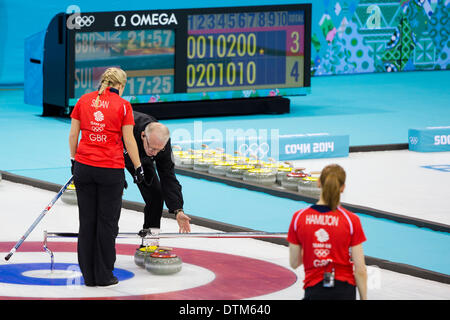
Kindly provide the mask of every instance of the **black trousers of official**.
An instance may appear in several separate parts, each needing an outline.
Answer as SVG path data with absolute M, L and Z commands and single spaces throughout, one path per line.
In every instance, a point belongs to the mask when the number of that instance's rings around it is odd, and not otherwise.
M 155 167 L 152 165 L 143 165 L 142 167 L 144 171 L 145 182 L 141 183 L 137 185 L 145 203 L 144 212 L 144 221 L 143 228 L 160 228 L 161 219 L 162 215 L 164 200 L 160 181 L 157 175 Z M 126 169 L 134 176 L 134 167 L 131 162 L 126 157 Z
M 121 211 L 123 190 L 125 181 L 124 173 L 123 169 L 104 168 L 89 166 L 76 162 L 74 166 L 74 182 L 76 190 L 79 213 L 78 260 L 85 284 L 90 285 L 96 285 L 107 284 L 112 280 L 114 265 L 116 258 L 115 243 L 118 232 L 118 224 Z
M 307 287 L 305 290 L 304 300 L 356 300 L 356 286 L 352 285 L 347 282 L 335 280 L 335 286 L 330 288 L 326 287 L 323 287 L 323 281 L 311 287 Z

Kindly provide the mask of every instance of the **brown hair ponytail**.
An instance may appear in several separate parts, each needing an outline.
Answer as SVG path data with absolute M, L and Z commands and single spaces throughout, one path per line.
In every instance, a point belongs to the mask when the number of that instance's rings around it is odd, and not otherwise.
M 322 191 L 322 199 L 332 210 L 336 210 L 340 202 L 341 187 L 345 184 L 346 174 L 343 168 L 336 164 L 332 164 L 325 167 L 322 171 L 320 176 L 320 180 Z
M 109 68 L 102 74 L 100 82 L 100 87 L 98 91 L 98 94 L 95 101 L 95 107 L 98 107 L 99 99 L 107 87 L 111 86 L 120 85 L 118 84 L 125 86 L 127 79 L 127 77 L 126 72 L 119 68 L 111 67 L 113 68 Z

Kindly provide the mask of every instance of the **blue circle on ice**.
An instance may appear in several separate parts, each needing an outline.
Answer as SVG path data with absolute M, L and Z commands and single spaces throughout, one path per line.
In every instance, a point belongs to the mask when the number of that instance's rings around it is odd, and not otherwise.
M 50 271 L 50 263 L 24 263 L 22 264 L 12 264 L 0 265 L 0 282 L 3 283 L 29 285 L 46 285 L 55 286 L 80 285 L 85 284 L 78 265 L 69 263 L 55 263 L 53 272 Z M 127 280 L 133 277 L 135 273 L 122 269 L 115 268 L 113 272 L 119 281 Z

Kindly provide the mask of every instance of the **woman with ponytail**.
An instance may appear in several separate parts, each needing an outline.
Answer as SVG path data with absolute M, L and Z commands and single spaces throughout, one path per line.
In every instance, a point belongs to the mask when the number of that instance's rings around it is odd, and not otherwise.
M 318 183 L 321 190 L 320 200 L 314 205 L 298 211 L 294 214 L 289 228 L 288 235 L 290 262 L 291 267 L 295 269 L 303 264 L 305 271 L 304 287 L 305 293 L 304 300 L 355 300 L 357 287 L 361 301 L 367 299 L 367 274 L 362 244 L 366 239 L 358 216 L 340 206 L 340 195 L 345 189 L 346 174 L 343 168 L 336 164 L 326 166 L 322 171 Z
M 136 171 L 134 177 L 136 183 L 141 183 L 144 179 L 136 142 L 133 133 L 134 122 L 133 111 L 130 103 L 121 98 L 127 80 L 126 73 L 118 68 L 109 68 L 102 75 L 99 90 L 83 95 L 76 104 L 71 114 L 71 127 L 69 135 L 69 144 L 71 157 L 73 178 L 76 190 L 79 213 L 78 260 L 86 286 L 106 286 L 117 284 L 119 280 L 113 275 L 114 264 L 116 259 L 115 240 L 118 233 L 118 225 L 122 204 L 122 196 L 125 183 L 124 168 L 125 164 L 123 154 L 124 144 Z M 81 140 L 78 140 L 81 131 Z

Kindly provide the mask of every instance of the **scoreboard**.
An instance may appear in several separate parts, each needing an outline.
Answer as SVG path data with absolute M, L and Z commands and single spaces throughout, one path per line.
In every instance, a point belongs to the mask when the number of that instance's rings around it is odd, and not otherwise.
M 56 15 L 50 24 L 45 39 L 44 74 L 44 103 L 72 108 L 81 95 L 98 89 L 101 74 L 109 67 L 119 67 L 126 71 L 128 79 L 123 96 L 134 105 L 164 102 L 179 102 L 290 96 L 308 94 L 310 87 L 310 54 L 311 4 L 290 5 L 163 10 L 146 11 L 92 12 Z
M 264 12 L 246 12 L 225 14 L 193 15 L 188 16 L 187 60 L 187 91 L 191 92 L 207 90 L 231 90 L 250 88 L 256 89 L 265 88 L 303 87 L 304 44 L 303 40 L 305 36 L 303 11 L 268 11 Z
M 304 53 L 304 11 L 261 11 L 259 12 L 246 12 L 225 14 L 188 15 L 187 59 L 187 91 L 191 92 L 207 90 L 231 90 L 251 88 L 255 89 L 266 88 L 303 87 Z

